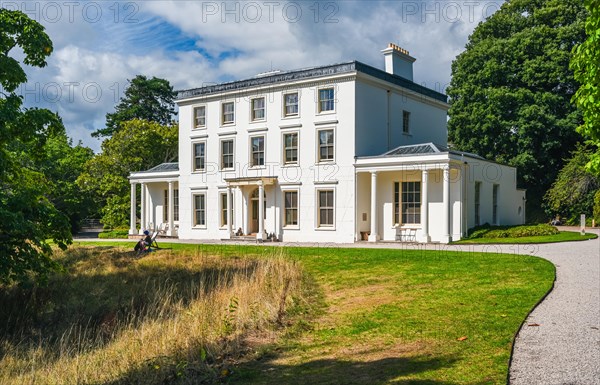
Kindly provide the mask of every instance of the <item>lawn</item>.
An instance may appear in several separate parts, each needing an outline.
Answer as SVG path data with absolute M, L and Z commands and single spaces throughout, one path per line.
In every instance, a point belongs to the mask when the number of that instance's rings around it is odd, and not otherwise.
M 451 244 L 530 244 L 553 243 L 562 242 L 581 241 L 598 238 L 598 236 L 593 233 L 587 233 L 582 235 L 578 232 L 562 231 L 557 234 L 549 235 L 532 236 L 499 238 L 482 238 L 466 239 L 454 242 Z
M 347 249 L 331 247 L 284 248 L 285 259 L 301 266 L 304 276 L 304 304 L 290 308 L 283 329 L 279 328 L 274 339 L 252 340 L 244 354 L 230 361 L 232 366 L 219 378 L 219 382 L 237 384 L 416 384 L 420 385 L 479 384 L 505 384 L 513 339 L 521 323 L 534 305 L 551 288 L 555 273 L 553 264 L 535 257 L 505 254 L 463 253 L 444 251 L 365 249 Z M 274 248 L 266 246 L 168 244 L 161 241 L 161 246 L 172 249 L 159 251 L 153 255 L 170 254 L 174 264 L 190 255 L 215 256 L 222 260 L 236 259 L 240 256 L 260 260 L 273 258 Z M 196 383 L 194 371 L 185 371 L 180 383 Z M 202 352 L 197 350 L 187 362 L 202 361 Z M 211 365 L 217 365 L 231 355 L 217 358 Z M 126 248 L 134 247 L 130 240 Z

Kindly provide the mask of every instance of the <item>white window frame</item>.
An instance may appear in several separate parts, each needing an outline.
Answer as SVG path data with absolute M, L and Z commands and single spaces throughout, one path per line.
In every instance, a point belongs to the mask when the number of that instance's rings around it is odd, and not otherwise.
M 316 198 L 315 205 L 316 210 L 315 217 L 315 228 L 318 230 L 335 230 L 336 226 L 336 209 L 335 205 L 336 199 L 336 189 L 331 187 L 322 187 L 316 189 L 315 200 Z M 325 225 L 321 223 L 321 217 L 320 194 L 322 192 L 332 192 L 333 196 L 332 197 L 332 206 L 326 206 L 326 209 L 332 209 L 332 224 L 325 224 Z
M 392 206 L 393 212 L 393 219 L 394 225 L 405 226 L 419 226 L 422 224 L 421 211 L 423 200 L 423 195 L 422 181 L 418 180 L 405 180 L 403 181 L 394 181 L 392 186 L 393 190 L 392 194 L 393 198 L 393 202 Z M 405 187 L 404 186 L 405 183 L 413 183 L 419 187 L 419 200 L 415 212 L 411 215 L 414 217 L 419 216 L 419 222 L 404 221 L 405 209 L 405 205 L 415 204 L 417 202 L 409 202 L 404 200 Z M 398 196 L 396 196 L 396 185 L 398 185 Z M 409 192 L 406 194 L 415 194 L 416 191 Z M 407 212 L 407 220 L 409 215 Z
M 194 228 L 207 229 L 207 214 L 206 210 L 207 204 L 207 196 L 204 192 L 202 193 L 192 193 L 192 207 L 193 211 L 192 212 L 193 218 L 192 227 Z M 202 197 L 204 205 L 203 209 L 196 207 L 196 197 Z M 199 212 L 203 213 L 204 224 L 197 224 Z
M 335 113 L 337 105 L 337 98 L 336 100 L 337 91 L 335 86 L 324 86 L 326 87 L 321 87 L 317 89 L 317 114 L 326 114 Z M 333 98 L 331 99 L 321 100 L 321 91 L 331 90 L 333 93 Z M 322 103 L 326 103 L 328 102 L 332 103 L 332 109 L 324 110 L 322 107 Z
M 326 127 L 328 128 L 323 128 L 316 130 L 316 164 L 322 163 L 326 163 L 328 164 L 336 162 L 336 130 L 331 127 Z M 333 159 L 321 159 L 321 152 L 320 133 L 324 131 L 332 131 L 333 135 L 333 145 L 332 143 Z
M 199 129 L 206 128 L 206 113 L 207 109 L 206 105 L 197 105 L 192 108 L 192 116 L 193 128 L 195 129 Z M 200 109 L 204 109 L 204 123 L 202 124 L 198 124 L 197 122 L 197 118 L 196 111 Z
M 300 116 L 300 94 L 297 90 L 292 92 L 284 92 L 282 101 L 283 107 L 282 113 L 284 118 L 292 118 L 290 117 L 296 118 Z M 297 99 L 296 102 L 296 113 L 287 113 L 287 98 L 285 98 L 289 95 L 292 95 L 295 94 Z
M 262 96 L 260 97 L 252 98 L 250 101 L 250 121 L 253 122 L 261 122 L 266 120 L 266 97 Z M 255 109 L 254 104 L 254 102 L 262 99 L 263 103 L 262 112 L 263 110 L 263 116 L 259 118 L 256 117 L 255 112 L 261 109 Z
M 219 205 L 220 217 L 219 222 L 221 228 L 227 228 L 227 213 L 226 215 L 227 207 L 227 191 L 219 191 Z M 235 218 L 234 217 L 234 195 L 232 192 L 231 197 L 231 218 Z
M 207 146 L 206 141 L 194 141 L 196 142 L 192 142 L 192 172 L 195 173 L 202 173 L 206 172 L 207 156 Z M 204 146 L 204 156 L 203 154 L 204 162 L 204 168 L 201 168 L 197 169 L 196 166 L 196 145 L 200 145 L 201 144 L 205 145 Z
M 250 168 L 262 168 L 266 167 L 266 161 L 267 147 L 266 135 L 255 135 L 249 137 L 249 162 Z M 257 139 L 255 138 L 263 138 L 263 151 L 262 149 L 263 157 L 263 164 L 254 164 L 253 162 L 254 158 L 253 145 L 252 146 L 253 139 Z
M 283 216 L 282 220 L 283 228 L 286 229 L 300 229 L 300 196 L 299 189 L 283 189 L 282 192 L 282 203 L 283 208 L 282 212 Z M 286 206 L 286 193 L 296 193 L 296 208 L 290 208 L 290 210 L 296 210 L 296 224 L 287 224 L 287 212 L 288 208 Z
M 179 221 L 179 190 L 174 188 L 173 193 L 173 202 L 174 206 L 173 219 L 174 223 Z M 168 189 L 164 189 L 163 216 L 163 222 L 168 222 Z
M 235 123 L 235 103 L 236 102 L 232 101 L 221 102 L 221 125 L 224 126 L 234 125 Z M 233 116 L 232 120 L 231 121 L 227 121 L 225 120 L 225 116 L 226 114 L 225 109 L 227 105 L 231 105 L 234 107 L 233 108 L 232 112 L 230 112 Z
M 294 166 L 299 165 L 300 161 L 300 155 L 299 157 L 300 147 L 300 135 L 299 131 L 287 131 L 282 133 L 282 148 L 281 146 L 282 154 L 282 166 Z M 286 136 L 295 134 L 297 138 L 296 151 L 296 161 L 286 161 Z
M 235 168 L 235 139 L 230 137 L 231 138 L 222 138 L 219 142 L 219 169 L 222 170 L 234 170 Z M 230 167 L 224 167 L 224 162 L 223 143 L 229 141 L 233 142 L 232 143 L 232 150 L 230 156 L 231 154 L 232 160 L 232 166 Z

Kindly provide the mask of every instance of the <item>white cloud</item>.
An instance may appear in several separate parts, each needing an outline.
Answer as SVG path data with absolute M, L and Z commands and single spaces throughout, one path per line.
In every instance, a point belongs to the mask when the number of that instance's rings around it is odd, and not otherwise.
M 62 16 L 58 18 L 42 5 L 31 8 L 29 14 L 45 25 L 54 43 L 55 51 L 45 69 L 28 69 L 30 80 L 26 97 L 27 105 L 47 107 L 60 113 L 71 136 L 98 151 L 100 143 L 90 138 L 90 132 L 103 127 L 106 113 L 112 111 L 127 84 L 126 80 L 140 74 L 165 78 L 177 89 L 194 88 L 203 84 L 248 77 L 272 69 L 287 70 L 356 59 L 380 68 L 384 65 L 380 50 L 393 42 L 409 50 L 417 60 L 415 64 L 415 80 L 439 91 L 450 81 L 450 63 L 464 48 L 468 36 L 481 20 L 499 7 L 500 1 L 469 2 L 423 1 L 323 1 L 318 2 L 284 1 L 211 1 L 158 0 L 142 2 L 55 2 L 62 6 Z

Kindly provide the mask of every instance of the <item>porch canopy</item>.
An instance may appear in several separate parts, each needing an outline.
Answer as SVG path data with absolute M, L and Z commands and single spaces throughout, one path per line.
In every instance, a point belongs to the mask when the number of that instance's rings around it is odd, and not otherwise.
M 477 155 L 450 150 L 445 146 L 429 143 L 401 146 L 380 155 L 357 157 L 355 164 L 355 172 L 358 176 L 365 173 L 370 174 L 370 231 L 368 239 L 371 243 L 382 239 L 383 229 L 378 226 L 384 222 L 384 218 L 377 218 L 380 210 L 384 215 L 388 212 L 380 208 L 387 202 L 380 201 L 383 194 L 381 191 L 378 199 L 378 174 L 403 172 L 405 173 L 420 174 L 420 208 L 417 241 L 430 243 L 431 239 L 429 217 L 430 203 L 429 199 L 430 195 L 428 189 L 431 185 L 430 178 L 432 172 L 442 177 L 442 207 L 440 220 L 441 222 L 441 236 L 435 237 L 445 244 L 452 239 L 452 230 L 456 233 L 462 233 L 466 224 L 463 200 L 465 164 L 465 157 L 484 160 Z M 451 181 L 459 184 L 459 197 L 455 197 L 461 204 L 460 212 L 454 213 L 460 217 L 460 230 L 455 229 L 451 229 L 452 217 L 452 208 L 450 196 L 451 186 Z M 357 204 L 359 204 L 361 187 L 357 186 Z M 394 225 L 398 225 L 403 221 L 399 220 Z M 394 222 L 398 218 L 392 218 Z
M 175 185 L 177 185 L 180 173 L 178 163 L 163 163 L 144 171 L 134 172 L 130 174 L 129 178 L 131 186 L 130 228 L 129 235 L 143 234 L 144 229 L 148 228 L 151 221 L 148 214 L 152 210 L 148 210 L 149 184 L 167 184 L 168 188 L 167 220 L 168 224 L 167 231 L 167 235 L 172 236 L 176 236 L 176 232 L 174 227 L 174 195 Z M 136 227 L 137 216 L 136 185 L 141 184 L 140 225 L 139 233 Z
M 231 187 L 258 186 L 258 197 L 259 201 L 258 208 L 258 223 L 259 227 L 256 235 L 257 239 L 262 240 L 266 239 L 264 220 L 264 186 L 277 184 L 277 176 L 255 176 L 251 177 L 242 177 L 226 178 L 224 179 L 227 184 L 227 220 L 228 234 L 232 235 L 232 210 Z

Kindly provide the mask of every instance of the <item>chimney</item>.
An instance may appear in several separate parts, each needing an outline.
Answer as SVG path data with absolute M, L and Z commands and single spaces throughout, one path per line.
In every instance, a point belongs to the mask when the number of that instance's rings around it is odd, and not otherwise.
M 383 53 L 385 60 L 385 71 L 391 74 L 399 76 L 409 80 L 413 81 L 413 63 L 416 59 L 410 56 L 408 51 L 392 43 L 390 43 L 387 48 L 381 51 Z

